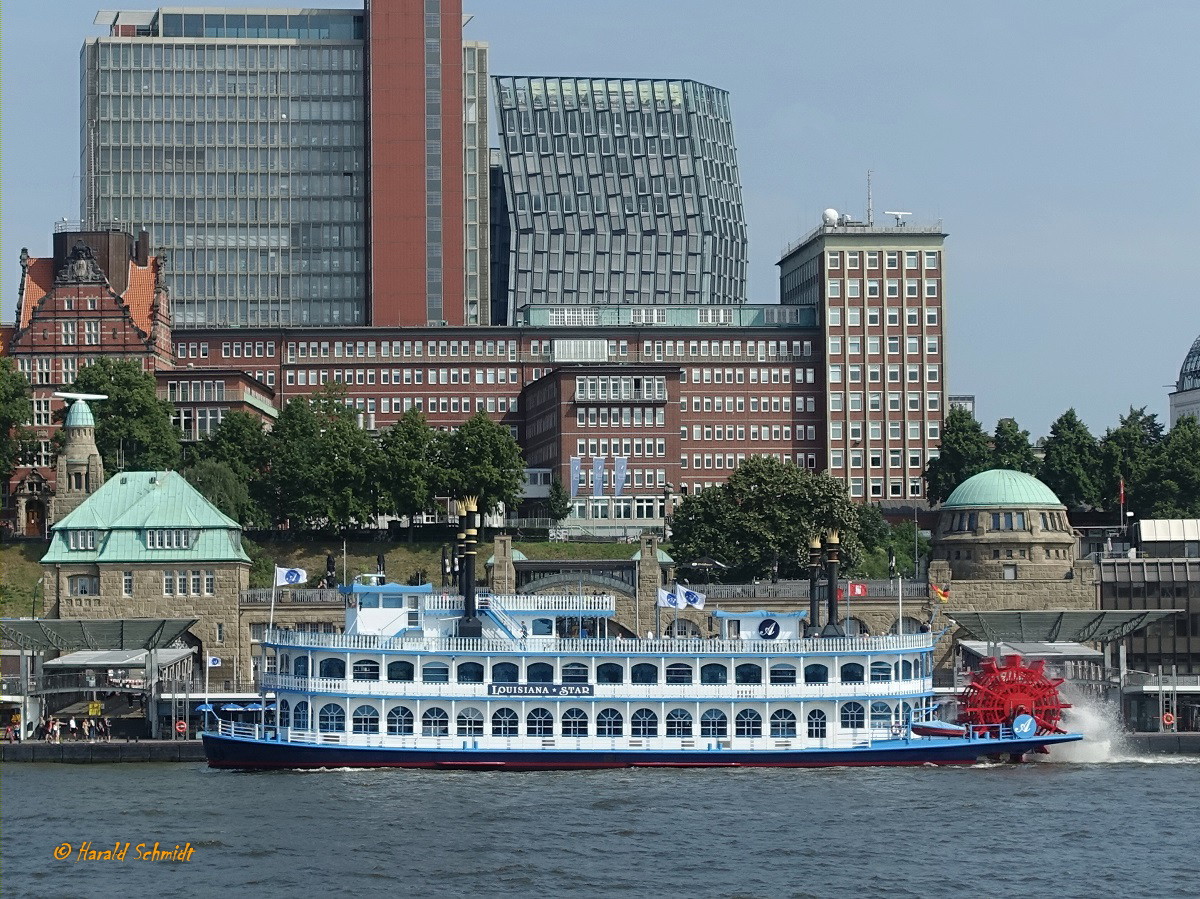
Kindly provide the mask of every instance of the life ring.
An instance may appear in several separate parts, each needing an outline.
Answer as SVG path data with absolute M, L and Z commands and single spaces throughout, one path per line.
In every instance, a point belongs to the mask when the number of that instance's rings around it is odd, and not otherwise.
M 176 721 L 175 726 L 175 730 L 179 733 L 186 733 L 188 726 L 186 721 L 182 719 Z
M 1170 712 L 1164 712 L 1162 716 L 1162 722 L 1164 725 L 1169 727 L 1175 725 L 1175 715 Z

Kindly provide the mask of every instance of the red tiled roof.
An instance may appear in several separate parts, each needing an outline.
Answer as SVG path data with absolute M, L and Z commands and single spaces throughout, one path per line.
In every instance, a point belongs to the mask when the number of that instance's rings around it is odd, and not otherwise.
M 129 264 L 128 286 L 123 298 L 134 324 L 144 333 L 148 335 L 151 331 L 151 309 L 155 294 L 157 259 L 151 258 L 147 266 L 141 267 L 131 260 Z
M 154 302 L 157 260 L 152 258 L 147 266 L 143 267 L 130 259 L 128 285 L 123 300 L 135 325 L 147 335 L 151 330 L 151 307 Z M 20 321 L 16 323 L 19 330 L 28 327 L 37 304 L 53 289 L 54 281 L 53 258 L 31 258 L 25 272 L 24 292 L 20 312 Z
M 31 258 L 24 272 L 23 293 L 20 312 L 20 319 L 17 323 L 18 330 L 29 326 L 33 311 L 41 300 L 52 290 L 54 280 L 53 258 Z

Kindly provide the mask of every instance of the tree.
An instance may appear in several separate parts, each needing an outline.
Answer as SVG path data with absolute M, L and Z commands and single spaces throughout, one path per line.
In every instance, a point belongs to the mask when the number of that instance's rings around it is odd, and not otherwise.
M 265 526 L 271 522 L 264 505 L 266 493 L 265 478 L 270 450 L 270 438 L 264 428 L 262 419 L 247 412 L 233 411 L 226 414 L 217 428 L 195 446 L 191 454 L 193 461 L 187 468 L 198 468 L 205 463 L 211 462 L 229 471 L 243 486 L 246 497 L 245 505 L 239 498 L 237 505 L 241 515 L 236 518 L 245 526 Z
M 992 452 L 992 467 L 1017 471 L 1036 476 L 1039 467 L 1038 462 L 1029 438 L 1029 432 L 1021 428 L 1013 418 L 1005 418 L 998 421 L 994 434 Z
M 262 419 L 247 412 L 234 410 L 226 414 L 217 428 L 200 443 L 200 454 L 202 458 L 209 459 L 231 467 L 247 480 L 263 471 L 269 456 L 270 439 L 264 428 Z
M 91 405 L 96 424 L 96 443 L 107 471 L 168 470 L 176 468 L 180 458 L 179 432 L 171 420 L 173 408 L 170 402 L 158 399 L 155 377 L 133 360 L 101 358 L 79 371 L 73 386 L 76 392 L 105 394 L 109 398 Z
M 207 499 L 223 513 L 244 526 L 249 526 L 257 523 L 255 516 L 261 512 L 251 498 L 246 482 L 229 466 L 211 459 L 204 459 L 180 471 L 181 475 Z
M 559 478 L 555 476 L 552 481 L 548 497 L 547 510 L 551 519 L 556 522 L 560 522 L 570 514 L 572 507 L 572 501 L 568 492 Z
M 11 357 L 0 356 L 0 483 L 8 481 L 16 467 L 23 462 L 31 449 L 32 433 L 26 426 L 32 419 L 31 389 L 27 378 L 17 370 Z
M 507 427 L 493 421 L 481 412 L 474 415 L 455 431 L 449 433 L 439 432 L 437 454 L 443 478 L 438 492 L 454 497 L 477 496 L 480 514 L 493 513 L 501 503 L 512 509 L 518 501 L 524 479 L 524 465 L 519 447 Z
M 326 389 L 311 396 L 295 398 L 286 405 L 270 435 L 268 468 L 264 483 L 267 508 L 277 520 L 307 527 L 343 529 L 365 524 L 376 515 L 380 506 L 378 478 L 380 454 L 377 442 L 357 424 L 355 410 L 345 405 L 343 389 L 330 383 Z
M 952 407 L 945 417 L 939 456 L 929 462 L 926 471 L 927 490 L 929 498 L 936 502 L 945 501 L 957 486 L 972 476 L 992 467 L 991 454 L 988 438 L 981 426 L 971 413 L 960 407 Z
M 430 508 L 434 500 L 438 477 L 433 462 L 435 435 L 421 411 L 412 407 L 382 435 L 380 450 L 380 478 L 385 499 L 392 512 L 409 518 L 408 539 L 413 542 L 415 528 L 412 523 L 414 516 Z
M 841 482 L 766 456 L 754 456 L 742 463 L 726 483 L 684 498 L 673 517 L 673 552 L 681 562 L 711 555 L 729 566 L 722 574 L 735 581 L 767 576 L 776 572 L 780 577 L 793 578 L 807 576 L 809 538 L 838 530 L 846 568 L 853 566 L 862 557 L 862 545 L 859 539 L 859 514 Z
M 1117 509 L 1120 504 L 1120 484 L 1125 481 L 1126 505 L 1138 508 L 1148 468 L 1160 451 L 1164 438 L 1164 427 L 1158 420 L 1157 414 L 1147 414 L 1145 407 L 1137 408 L 1130 407 L 1128 414 L 1122 417 L 1117 428 L 1108 430 L 1100 441 L 1101 505 L 1106 509 Z
M 1094 437 L 1072 407 L 1052 424 L 1050 434 L 1043 443 L 1044 457 L 1039 477 L 1068 508 L 1099 505 L 1100 496 L 1099 447 Z
M 1200 422 L 1195 416 L 1187 415 L 1179 418 L 1147 466 L 1138 492 L 1139 500 L 1136 510 L 1142 518 L 1200 518 Z

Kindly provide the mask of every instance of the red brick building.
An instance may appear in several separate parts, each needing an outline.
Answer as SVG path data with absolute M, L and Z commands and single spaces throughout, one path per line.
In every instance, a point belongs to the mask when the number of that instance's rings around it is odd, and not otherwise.
M 150 256 L 148 235 L 144 232 L 136 239 L 118 230 L 86 232 L 62 229 L 53 234 L 53 255 L 38 259 L 23 251 L 15 324 L 3 348 L 32 384 L 33 421 L 38 450 L 34 465 L 20 468 L 5 486 L 4 507 L 16 506 L 15 498 L 23 497 L 24 519 L 13 523 L 16 532 L 32 536 L 44 534 L 56 477 L 51 441 L 57 429 L 53 415 L 64 403 L 53 394 L 70 387 L 80 369 L 102 357 L 138 358 L 145 370 L 153 372 L 173 366 L 169 302 L 162 281 L 165 259 Z

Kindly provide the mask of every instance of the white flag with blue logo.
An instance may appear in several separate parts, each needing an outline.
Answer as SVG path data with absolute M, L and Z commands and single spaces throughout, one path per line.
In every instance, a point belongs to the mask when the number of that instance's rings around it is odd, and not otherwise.
M 686 608 L 703 609 L 705 605 L 706 595 L 690 589 L 682 588 L 676 585 L 676 594 L 679 599 L 679 607 Z
M 222 662 L 220 657 L 210 656 L 208 659 L 208 667 L 221 667 Z
M 676 593 L 670 592 L 660 587 L 658 590 L 658 595 L 657 606 L 662 607 L 677 608 L 682 606 L 682 602 L 680 602 Z
M 306 570 L 297 568 L 281 568 L 276 565 L 274 582 L 276 586 L 290 586 L 292 587 L 301 586 L 307 582 L 308 578 Z

